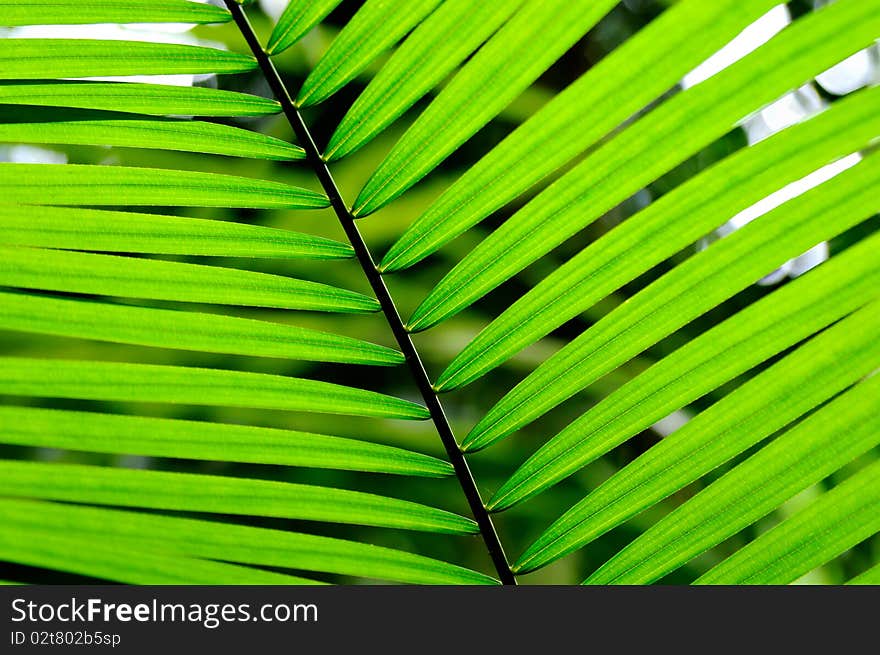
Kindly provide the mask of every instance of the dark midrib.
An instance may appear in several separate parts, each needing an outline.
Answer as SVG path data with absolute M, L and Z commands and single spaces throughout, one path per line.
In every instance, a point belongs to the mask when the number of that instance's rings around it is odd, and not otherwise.
M 354 250 L 364 272 L 379 302 L 396 340 L 404 356 L 451 462 L 501 582 L 506 585 L 515 585 L 516 581 L 504 552 L 490 515 L 485 508 L 469 466 L 458 445 L 438 397 L 432 386 L 422 361 L 401 319 L 394 302 L 378 270 L 366 244 L 326 164 L 322 158 L 301 115 L 294 104 L 282 80 L 270 58 L 264 51 L 241 6 L 234 0 L 224 1 L 258 63 L 261 70 L 283 110 L 300 144 L 306 151 L 307 159 L 312 166 Z

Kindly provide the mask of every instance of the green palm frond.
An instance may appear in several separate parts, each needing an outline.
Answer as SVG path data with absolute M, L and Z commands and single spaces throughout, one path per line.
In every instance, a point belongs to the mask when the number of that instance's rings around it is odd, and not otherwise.
M 566 582 L 641 584 L 671 578 L 702 584 L 789 583 L 858 550 L 835 580 L 866 585 L 878 581 L 880 362 L 880 195 L 880 86 L 870 84 L 745 148 L 732 137 L 745 120 L 880 39 L 880 0 L 838 0 L 806 13 L 748 54 L 697 84 L 679 87 L 679 81 L 777 4 L 770 0 L 684 0 L 655 7 L 657 16 L 561 85 L 561 62 L 624 11 L 614 0 L 364 0 L 291 0 L 273 26 L 255 7 L 174 0 L 22 1 L 0 9 L 0 122 L 0 246 L 0 558 L 15 567 L 3 576 L 15 581 L 45 570 L 133 584 L 302 584 L 362 580 L 431 584 L 510 584 L 523 574 L 545 575 L 561 557 L 590 552 Z M 831 244 L 831 259 L 774 290 L 754 285 L 824 242 Z M 192 39 L 146 38 L 125 24 L 196 24 Z M 56 147 L 67 159 L 32 164 L 4 154 L 22 145 Z M 111 38 L 71 38 L 64 25 L 122 24 Z M 645 432 L 676 411 L 690 418 L 659 441 L 644 442 Z M 833 164 L 838 168 L 804 192 L 788 193 L 792 185 Z M 780 194 L 770 209 L 737 224 L 743 213 Z M 647 188 L 658 198 L 633 209 L 627 200 Z M 166 75 L 200 81 L 177 86 Z M 375 261 L 367 243 L 385 250 Z

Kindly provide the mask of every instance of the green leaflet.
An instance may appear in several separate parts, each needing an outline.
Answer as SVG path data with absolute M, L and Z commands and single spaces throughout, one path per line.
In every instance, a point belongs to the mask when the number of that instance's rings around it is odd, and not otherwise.
M 617 554 L 588 579 L 588 583 L 645 584 L 656 580 L 771 512 L 794 495 L 830 475 L 880 442 L 880 377 L 875 376 L 843 394 L 796 426 L 663 518 Z
M 334 132 L 324 154 L 325 161 L 337 160 L 352 153 L 371 140 L 401 115 L 438 83 L 501 26 L 521 4 L 524 0 L 499 0 L 475 4 L 472 0 L 447 0 L 406 39 L 354 103 Z
M 380 270 L 390 272 L 406 269 L 518 196 L 540 180 L 585 150 L 608 132 L 672 87 L 687 73 L 775 3 L 771 0 L 726 0 L 707 3 L 703 0 L 686 0 L 675 5 L 604 58 L 579 79 L 555 97 L 474 165 L 417 219 L 388 251 L 380 264 Z
M 223 315 L 130 306 L 0 292 L 0 329 L 21 331 L 166 348 L 313 361 L 341 362 L 351 364 L 395 365 L 404 362 L 403 355 L 393 349 L 344 336 L 293 326 Z
M 545 361 L 510 392 L 503 401 L 508 411 L 516 413 L 511 422 L 525 424 L 543 414 L 629 359 L 748 286 L 789 259 L 857 224 L 880 209 L 880 198 L 872 190 L 880 180 L 880 157 L 872 156 L 831 180 L 784 204 L 690 258 L 648 286 L 604 317 Z
M 477 572 L 434 559 L 398 550 L 334 538 L 270 529 L 142 513 L 20 500 L 0 500 L 0 516 L 5 524 L 56 534 L 71 534 L 83 539 L 103 540 L 109 537 L 115 541 L 154 551 L 164 551 L 182 556 L 221 560 L 260 566 L 269 566 L 363 577 L 417 584 L 498 584 L 495 580 Z
M 0 39 L 0 70 L 4 79 L 44 79 L 49 71 L 56 78 L 163 74 L 234 73 L 249 71 L 257 67 L 256 61 L 252 56 L 199 46 L 115 40 L 18 38 Z
M 375 300 L 358 293 L 314 282 L 277 275 L 206 265 L 107 255 L 0 245 L 0 285 L 33 289 L 175 301 L 353 313 L 373 312 L 380 307 Z
M 697 580 L 695 584 L 788 584 L 880 531 L 880 460 L 866 467 L 830 491 L 825 493 L 805 509 L 764 534 L 716 566 Z
M 36 113 L 30 108 L 25 121 L 0 123 L 0 142 L 52 144 L 72 144 L 160 149 L 275 160 L 297 160 L 305 157 L 305 152 L 299 147 L 278 139 L 245 129 L 208 122 L 190 121 L 121 119 L 107 120 L 65 120 L 65 112 L 52 111 Z
M 441 0 L 367 0 L 361 8 L 339 33 L 305 81 L 296 99 L 296 104 L 301 107 L 314 105 L 328 98 L 350 81 L 380 54 L 392 46 L 424 18 L 431 13 Z
M 852 579 L 846 582 L 847 585 L 880 585 L 880 562 L 878 564 Z
M 121 3 L 117 0 L 90 0 L 86 4 L 80 0 L 17 0 L 0 6 L 0 26 L 108 23 L 154 23 L 169 22 L 192 23 L 218 23 L 230 21 L 231 17 L 227 10 L 212 5 L 184 0 L 126 0 Z
M 879 234 L 863 241 L 814 270 L 753 304 L 704 333 L 613 392 L 537 450 L 501 487 L 486 505 L 495 512 L 506 509 L 550 487 L 652 424 L 830 324 L 880 295 L 880 270 L 875 259 L 880 240 Z
M 339 4 L 341 0 L 291 0 L 280 17 L 270 37 L 266 52 L 270 54 L 277 54 L 287 49 L 302 37 L 325 17 Z
M 462 310 L 621 202 L 733 128 L 738 121 L 880 37 L 880 0 L 841 0 L 800 19 L 761 48 L 710 79 L 668 100 L 599 148 L 515 214 L 476 247 L 443 278 L 413 314 L 407 325 L 412 330 L 423 330 Z
M 273 481 L 160 471 L 0 460 L 0 491 L 1 495 L 131 507 L 284 518 L 384 527 L 451 534 L 469 534 L 477 531 L 473 521 L 446 511 L 407 501 L 349 490 Z
M 112 252 L 248 257 L 334 259 L 354 257 L 354 251 L 350 246 L 330 239 L 292 231 L 227 221 L 81 208 L 42 206 L 0 205 L 0 244 Z
M 880 303 L 874 302 L 839 322 L 728 395 L 622 469 L 569 510 L 538 537 L 518 560 L 514 568 L 523 572 L 535 570 L 575 550 L 741 453 L 854 383 L 880 365 L 880 343 L 876 338 L 880 325 Z
M 129 584 L 146 585 L 205 585 L 212 584 L 255 585 L 287 585 L 320 584 L 303 578 L 230 564 L 146 550 L 138 546 L 108 538 L 86 539 L 67 534 L 48 533 L 40 529 L 25 529 L 5 524 L 0 534 L 0 560 L 73 573 Z
M 167 403 L 288 410 L 346 415 L 407 419 L 429 418 L 428 410 L 416 403 L 374 392 L 319 381 L 257 373 L 189 367 L 91 361 L 0 357 L 0 392 L 9 395 L 157 403 Z
M 501 111 L 560 57 L 617 3 L 613 0 L 528 0 L 526 4 L 477 52 L 435 99 L 400 140 L 363 187 L 353 207 L 354 216 L 364 216 L 389 203 L 426 175 L 458 147 Z
M 0 84 L 0 104 L 62 107 L 160 115 L 231 116 L 262 116 L 280 113 L 281 109 L 277 101 L 253 95 L 203 87 L 190 87 L 141 83 L 60 81 L 51 83 L 29 82 Z
M 107 205 L 130 206 L 137 205 L 307 209 L 328 207 L 330 203 L 323 194 L 277 182 L 220 174 L 161 169 L 95 165 L 1 163 L 0 168 L 0 195 L 5 203 L 83 205 Z
M 720 224 L 780 188 L 807 175 L 819 167 L 864 147 L 880 132 L 880 86 L 865 94 L 855 95 L 816 118 L 736 153 L 716 166 L 686 182 L 598 240 L 558 268 L 486 327 L 452 362 L 438 380 L 438 389 L 450 378 L 472 380 L 495 367 L 617 289 L 688 246 Z M 494 406 L 463 441 L 466 446 L 482 447 L 506 436 L 533 418 L 522 405 L 525 398 L 515 391 Z
M 0 407 L 0 443 L 95 452 L 118 453 L 197 460 L 240 462 L 344 470 L 367 471 L 403 475 L 438 477 L 453 474 L 452 465 L 436 458 L 394 447 L 353 439 L 285 430 L 241 425 L 24 407 Z

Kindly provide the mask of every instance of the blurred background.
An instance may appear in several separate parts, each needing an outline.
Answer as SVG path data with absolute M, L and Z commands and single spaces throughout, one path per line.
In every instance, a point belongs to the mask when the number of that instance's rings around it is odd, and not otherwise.
M 859 88 L 880 82 L 880 50 L 875 44 L 746 120 L 742 125 L 624 203 L 460 315 L 414 338 L 432 377 L 436 377 L 477 332 L 541 278 L 606 231 L 721 158 L 805 118 Z M 448 185 L 527 117 L 671 4 L 657 0 L 624 0 L 506 110 L 401 199 L 358 223 L 377 258 Z M 830 243 L 819 245 L 610 374 L 542 418 L 484 452 L 468 457 L 484 499 L 534 450 L 598 400 L 682 344 L 880 226 L 876 217 Z M 295 375 L 373 389 L 421 401 L 405 367 L 378 368 L 196 353 L 0 331 L 0 354 L 198 366 Z M 0 446 L 0 456 L 7 457 L 206 473 L 310 483 L 376 492 L 442 507 L 467 515 L 469 511 L 456 479 L 406 479 L 387 475 L 140 457 Z M 459 439 L 512 386 L 587 326 L 701 247 L 857 161 L 857 155 L 788 188 L 647 273 L 474 384 L 441 398 Z M 446 457 L 432 423 L 349 418 L 290 412 L 185 406 L 7 398 L 0 402 L 279 427 L 362 438 Z M 607 477 L 739 384 L 741 377 L 653 426 L 557 486 L 494 519 L 509 557 L 514 558 L 552 521 Z M 49 148 L 0 143 L 0 161 L 111 164 L 220 172 L 275 180 L 319 190 L 317 182 L 305 162 L 275 162 L 135 149 L 71 146 Z M 223 517 L 227 521 L 340 536 L 424 554 L 487 572 L 493 571 L 480 538 L 430 535 L 377 528 L 320 524 L 299 525 L 296 521 Z M 522 577 L 522 583 L 576 584 L 647 527 L 744 457 L 749 452 L 584 548 L 538 572 Z M 88 26 L 15 28 L 0 32 L 0 36 L 115 38 L 207 44 L 245 53 L 247 48 L 233 23 L 219 26 Z M 403 316 L 408 317 L 434 284 L 479 241 L 548 183 L 552 178 L 408 271 L 385 278 Z M 233 314 L 347 334 L 393 347 L 394 341 L 382 315 L 352 316 L 188 304 L 187 309 Z M 269 225 L 346 240 L 333 211 L 277 211 L 153 208 L 149 211 Z M 209 258 L 213 264 L 291 275 L 370 293 L 358 262 Z M 779 5 L 716 56 L 684 78 L 678 90 L 696 84 L 767 40 L 793 19 L 823 3 L 803 0 Z M 361 151 L 330 166 L 345 198 L 350 202 L 390 148 L 430 100 L 430 95 Z M 345 0 L 323 24 L 274 60 L 294 92 L 336 34 L 361 3 Z M 667 583 L 686 583 L 806 503 L 819 490 L 814 488 L 664 579 Z M 320 148 L 387 55 L 374 62 L 364 74 L 329 100 L 304 113 Z M 809 583 L 839 583 L 880 559 L 880 538 L 876 537 L 801 579 Z M 259 72 L 222 76 L 173 76 L 149 81 L 227 88 L 265 96 L 271 95 Z M 248 14 L 264 44 L 287 0 L 262 0 L 249 5 Z M 77 576 L 0 564 L 0 578 L 47 583 L 90 582 Z M 283 116 L 231 121 L 235 124 L 292 141 L 293 135 Z M 175 307 L 178 303 L 118 300 L 147 306 Z M 368 580 L 323 576 L 333 582 L 364 583 Z M 208 258 L 176 258 L 199 262 Z M 880 458 L 876 450 L 865 458 Z

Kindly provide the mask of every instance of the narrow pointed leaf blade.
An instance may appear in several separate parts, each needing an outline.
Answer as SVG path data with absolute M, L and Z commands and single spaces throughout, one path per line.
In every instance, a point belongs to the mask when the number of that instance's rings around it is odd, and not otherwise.
M 440 0 L 367 0 L 356 14 L 339 33 L 306 79 L 296 99 L 298 106 L 309 106 L 322 102 L 349 82 L 377 56 L 392 46 L 439 5 Z
M 330 239 L 292 231 L 234 222 L 72 207 L 13 205 L 0 205 L 0 244 L 102 252 L 170 254 L 230 257 L 250 257 L 337 259 L 354 257 L 354 251 L 350 246 Z
M 880 87 L 864 95 L 859 94 L 824 114 L 732 156 L 677 188 L 567 261 L 492 322 L 456 357 L 437 383 L 458 371 L 470 378 L 498 366 L 519 351 L 586 310 L 607 295 L 700 239 L 705 234 L 786 184 L 797 181 L 821 166 L 847 155 L 869 143 L 880 130 Z M 519 428 L 530 418 L 511 411 L 512 403 L 502 399 L 463 440 L 466 445 L 488 444 Z
M 276 101 L 258 96 L 213 88 L 125 82 L 58 81 L 54 82 L 28 82 L 0 84 L 0 104 L 75 108 L 156 115 L 184 115 L 223 117 L 272 115 L 281 112 L 280 104 Z
M 853 384 L 880 365 L 880 345 L 874 337 L 880 327 L 880 304 L 876 302 L 858 311 L 816 337 L 787 357 L 740 387 L 624 468 L 569 510 L 528 547 L 515 566 L 520 571 L 534 570 L 578 548 L 729 460 Z
M 880 295 L 880 267 L 875 259 L 880 243 L 880 235 L 874 235 L 772 294 L 756 302 L 690 342 L 616 390 L 569 425 L 540 448 L 504 483 L 486 505 L 495 511 L 505 509 L 546 489 L 651 425 L 843 317 Z
M 143 585 L 210 585 L 223 584 L 246 585 L 301 585 L 318 583 L 304 578 L 231 564 L 194 558 L 148 550 L 109 538 L 100 539 L 75 537 L 70 534 L 47 534 L 45 530 L 20 528 L 5 525 L 0 537 L 0 559 L 26 565 L 61 571 L 128 584 Z
M 260 373 L 188 367 L 72 360 L 35 359 L 18 357 L 0 357 L 0 392 L 10 395 L 156 403 L 169 403 L 229 407 L 243 407 L 406 419 L 426 419 L 429 415 L 424 407 L 412 402 L 375 392 L 319 381 Z
M 371 312 L 378 309 L 378 303 L 373 299 L 358 293 L 318 283 L 277 275 L 197 264 L 67 251 L 9 246 L 0 246 L 0 285 L 55 291 L 162 300 L 353 313 Z
M 875 462 L 824 494 L 806 508 L 749 544 L 699 578 L 696 584 L 788 584 L 866 539 L 880 532 L 880 462 Z
M 277 54 L 285 50 L 295 43 L 324 18 L 339 4 L 341 0 L 291 0 L 279 18 L 270 36 L 267 48 L 268 54 Z
M 361 94 L 336 129 L 325 151 L 326 161 L 337 160 L 354 152 L 376 136 L 442 80 L 451 71 L 484 42 L 522 4 L 523 0 L 499 0 L 495 2 L 473 4 L 472 0 L 447 0 L 409 36 Z
M 184 350 L 311 361 L 338 362 L 350 364 L 395 365 L 404 362 L 403 355 L 393 349 L 353 338 L 300 327 L 223 315 L 142 307 L 0 292 L 0 329 Z
M 67 119 L 64 111 L 35 112 L 31 110 L 24 120 L 0 123 L 0 142 L 44 144 L 89 145 L 160 149 L 284 161 L 303 159 L 306 153 L 299 147 L 278 139 L 240 128 L 201 121 L 170 121 L 127 119 Z
M 677 4 L 610 53 L 574 83 L 557 95 L 463 175 L 408 228 L 382 259 L 380 269 L 389 272 L 402 270 L 416 263 L 515 198 L 549 174 L 587 149 L 605 134 L 675 85 L 685 74 L 774 4 L 774 0 L 729 0 L 707 3 L 702 0 L 688 0 Z
M 875 376 L 843 394 L 670 513 L 618 553 L 589 579 L 604 583 L 645 584 L 656 580 L 771 512 L 793 496 L 830 475 L 880 442 L 880 377 Z
M 348 438 L 253 426 L 24 407 L 0 407 L 0 443 L 84 451 L 212 461 L 222 461 L 374 472 L 402 475 L 439 477 L 453 474 L 452 465 L 436 458 L 399 448 Z
M 59 534 L 73 534 L 94 539 L 109 536 L 119 542 L 139 543 L 151 550 L 173 552 L 184 556 L 228 561 L 250 565 L 280 567 L 297 570 L 322 572 L 419 584 L 498 584 L 495 580 L 477 572 L 424 556 L 359 542 L 308 534 L 201 520 L 27 500 L 0 500 L 0 515 L 6 524 Z
M 50 70 L 53 77 L 87 77 L 216 73 L 233 73 L 246 72 L 256 68 L 256 61 L 252 56 L 199 46 L 115 40 L 63 39 L 20 39 L 10 38 L 0 40 L 0 68 L 5 79 L 43 79 Z
M 354 204 L 353 212 L 357 216 L 365 216 L 388 204 L 427 174 L 510 103 L 602 18 L 616 3 L 612 0 L 530 0 L 472 57 L 405 134 L 364 186 Z
M 230 12 L 211 4 L 181 0 L 126 0 L 122 4 L 117 0 L 89 0 L 88 4 L 76 0 L 18 0 L 0 7 L 0 26 L 51 25 L 62 24 L 135 23 L 221 23 L 231 20 Z
M 0 489 L 5 496 L 24 497 L 117 506 L 283 518 L 384 527 L 450 534 L 469 534 L 476 531 L 475 522 L 447 511 L 403 500 L 349 490 L 273 481 L 172 472 L 64 464 L 53 464 L 0 460 Z
M 880 178 L 880 158 L 870 157 L 837 177 L 786 203 L 690 258 L 619 306 L 548 359 L 512 390 L 504 400 L 511 412 L 517 411 L 516 422 L 523 425 L 537 418 L 613 369 L 742 290 L 790 259 L 858 224 L 880 209 L 880 200 L 872 190 Z
M 414 312 L 407 325 L 412 330 L 423 330 L 456 314 L 662 175 L 728 132 L 742 119 L 874 41 L 880 36 L 880 0 L 841 0 L 800 19 L 762 47 L 710 79 L 668 100 L 601 146 L 516 213 L 457 264 Z
M 0 192 L 6 203 L 79 205 L 154 206 L 188 206 L 307 209 L 328 207 L 330 203 L 323 194 L 277 182 L 212 173 L 134 167 L 66 164 L 31 164 L 1 163 L 0 168 Z

